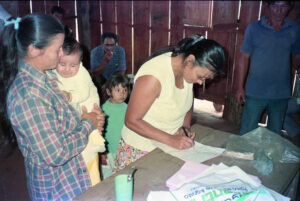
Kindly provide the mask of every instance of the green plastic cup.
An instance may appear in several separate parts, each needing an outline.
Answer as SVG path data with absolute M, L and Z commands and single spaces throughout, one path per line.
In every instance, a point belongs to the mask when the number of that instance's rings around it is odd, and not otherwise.
M 133 180 L 132 178 L 129 182 L 128 179 L 128 175 L 126 174 L 121 174 L 117 176 L 116 176 L 114 180 L 115 184 L 115 189 L 116 201 L 132 201 L 133 195 Z

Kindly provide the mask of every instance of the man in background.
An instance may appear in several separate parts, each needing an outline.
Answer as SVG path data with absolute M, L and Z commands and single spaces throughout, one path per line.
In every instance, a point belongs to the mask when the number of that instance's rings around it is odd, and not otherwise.
M 266 109 L 268 116 L 267 128 L 276 133 L 281 134 L 282 127 L 288 101 L 291 96 L 291 85 L 290 81 L 291 77 L 290 59 L 292 55 L 292 63 L 295 67 L 299 68 L 300 52 L 300 25 L 293 21 L 287 19 L 287 15 L 292 8 L 294 2 L 288 1 L 267 1 L 269 11 L 269 15 L 264 17 L 260 20 L 249 25 L 246 30 L 243 43 L 241 49 L 241 56 L 238 62 L 237 75 L 238 83 L 238 87 L 236 95 L 237 102 L 240 104 L 244 103 L 244 108 L 242 118 L 240 134 L 242 135 L 258 127 L 259 120 Z M 249 76 L 248 73 L 248 66 L 250 60 Z M 248 79 L 246 85 L 245 82 L 248 74 Z
M 105 80 L 110 77 L 113 73 L 118 72 L 124 74 L 126 70 L 126 60 L 125 53 L 124 49 L 120 46 L 117 45 L 118 41 L 118 36 L 113 33 L 107 32 L 102 34 L 101 39 L 102 43 L 103 44 L 98 46 L 91 51 L 91 56 L 90 60 L 91 68 L 92 75 L 97 78 L 101 77 L 100 78 Z
M 59 6 L 53 6 L 51 9 L 51 15 L 57 19 L 64 24 L 65 34 L 67 36 L 73 37 L 72 36 L 72 29 L 68 27 L 68 26 L 63 23 L 63 20 L 65 12 L 63 8 Z

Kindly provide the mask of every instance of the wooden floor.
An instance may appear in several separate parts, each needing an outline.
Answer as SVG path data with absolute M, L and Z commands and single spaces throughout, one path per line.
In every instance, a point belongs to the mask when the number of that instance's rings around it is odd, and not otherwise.
M 23 158 L 18 148 L 19 147 L 12 147 L 8 145 L 3 144 L 0 140 L 0 194 L 0 201 L 25 201 L 30 200 L 28 194 L 26 184 L 26 180 L 24 166 Z M 225 131 L 234 134 L 238 134 L 240 127 L 225 120 L 219 115 L 210 114 L 205 112 L 197 111 L 193 113 L 192 123 L 196 123 L 219 130 Z
M 239 134 L 240 126 L 232 123 L 225 120 L 221 117 L 215 116 L 215 115 L 203 112 L 194 112 L 192 118 L 192 123 L 190 124 L 201 124 L 201 125 L 216 129 L 217 130 L 225 131 L 234 134 Z

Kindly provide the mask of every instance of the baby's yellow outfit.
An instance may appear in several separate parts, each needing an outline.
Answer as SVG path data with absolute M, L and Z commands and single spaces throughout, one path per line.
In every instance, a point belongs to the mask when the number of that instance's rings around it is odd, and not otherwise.
M 105 139 L 100 134 L 98 130 L 94 130 L 89 136 L 88 143 L 85 149 L 83 150 L 82 155 L 88 170 L 92 185 L 93 186 L 100 182 L 101 180 L 99 168 L 99 158 L 98 153 L 101 152 L 105 152 L 105 143 L 104 145 Z
M 100 102 L 99 96 L 96 88 L 87 70 L 82 66 L 81 62 L 79 69 L 76 75 L 69 78 L 65 78 L 59 75 L 55 69 L 53 70 L 56 74 L 58 79 L 58 85 L 59 89 L 71 93 L 72 97 L 72 101 L 69 103 L 82 115 L 82 106 L 86 107 L 88 112 L 91 112 L 93 108 L 95 103 L 99 106 Z M 101 180 L 99 168 L 99 159 L 98 152 L 105 152 L 105 143 L 104 145 L 105 140 L 96 128 L 89 136 L 87 145 L 83 151 L 82 154 L 85 163 L 87 167 L 92 185 L 93 186 L 100 182 Z

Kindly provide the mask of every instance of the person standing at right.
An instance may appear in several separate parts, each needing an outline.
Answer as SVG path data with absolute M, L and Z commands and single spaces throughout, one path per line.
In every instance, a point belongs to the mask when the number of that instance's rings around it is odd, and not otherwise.
M 269 12 L 269 16 L 265 16 L 260 20 L 249 25 L 246 30 L 243 43 L 241 49 L 241 56 L 238 62 L 238 70 L 237 74 L 238 82 L 238 87 L 236 97 L 238 104 L 244 103 L 244 108 L 242 117 L 240 134 L 242 135 L 258 127 L 258 125 L 262 114 L 266 109 L 268 116 L 267 128 L 276 133 L 281 134 L 281 131 L 286 110 L 288 100 L 291 96 L 290 71 L 290 58 L 292 58 L 292 64 L 299 69 L 300 51 L 300 25 L 286 18 L 293 5 L 291 1 L 267 1 Z M 245 81 L 247 76 L 249 60 L 250 60 L 250 66 L 248 79 L 244 90 Z

